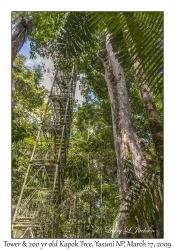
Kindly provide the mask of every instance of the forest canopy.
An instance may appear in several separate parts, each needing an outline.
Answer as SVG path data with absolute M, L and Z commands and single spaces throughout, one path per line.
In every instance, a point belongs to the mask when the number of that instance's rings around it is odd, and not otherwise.
M 52 196 L 51 192 L 36 189 L 35 198 L 44 200 L 44 208 L 38 205 L 37 212 L 37 222 L 42 226 L 33 237 L 46 238 L 52 237 L 59 238 L 163 238 L 163 232 L 163 12 L 12 12 L 12 200 L 14 221 L 16 220 L 22 195 L 26 186 L 22 183 L 26 181 L 28 170 L 28 163 L 32 164 L 31 157 L 35 143 L 41 143 L 43 152 L 47 146 L 56 150 L 58 137 L 55 129 L 55 144 L 43 144 L 36 138 L 38 130 L 43 130 L 48 139 L 50 131 L 45 129 L 46 122 L 43 118 L 44 111 L 48 119 L 63 122 L 62 136 L 65 132 L 65 146 L 64 160 L 56 163 L 60 168 L 59 184 L 57 201 L 53 209 L 49 202 Z M 69 97 L 65 111 L 70 110 L 71 129 L 65 124 L 66 116 L 61 120 L 64 104 L 62 100 L 55 106 L 56 101 L 50 92 L 42 86 L 43 69 L 38 65 L 32 68 L 26 65 L 26 57 L 19 52 L 28 39 L 30 43 L 30 57 L 34 59 L 38 55 L 44 58 L 51 58 L 55 69 L 55 79 L 61 84 L 59 95 L 63 93 Z M 62 75 L 66 77 L 73 71 L 73 81 L 79 82 L 82 95 L 84 99 L 81 105 L 72 99 L 71 87 L 66 89 L 66 82 L 62 81 Z M 54 110 L 47 111 L 46 99 L 53 103 Z M 131 228 L 130 232 L 126 232 L 125 228 Z M 59 116 L 55 107 L 59 108 Z M 49 228 L 54 225 L 53 231 Z

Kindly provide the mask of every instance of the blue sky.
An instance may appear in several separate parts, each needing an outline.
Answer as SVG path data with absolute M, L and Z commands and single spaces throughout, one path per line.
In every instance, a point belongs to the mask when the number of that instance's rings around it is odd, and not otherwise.
M 31 59 L 30 56 L 30 42 L 27 40 L 24 44 L 19 52 L 21 54 L 22 54 L 28 58 L 27 65 L 31 67 L 32 69 L 33 67 L 33 66 L 37 64 L 37 63 L 36 59 Z
M 25 56 L 29 58 L 30 56 L 30 52 L 29 54 L 30 48 L 30 43 L 27 39 L 27 43 L 26 41 L 25 43 L 21 49 L 20 52 L 20 54 L 24 54 Z

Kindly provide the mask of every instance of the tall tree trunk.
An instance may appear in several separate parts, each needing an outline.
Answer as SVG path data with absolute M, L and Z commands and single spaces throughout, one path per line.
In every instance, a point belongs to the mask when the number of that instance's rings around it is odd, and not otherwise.
M 18 15 L 13 19 L 12 20 L 12 24 L 15 24 L 22 16 L 25 12 L 21 11 L 23 12 L 18 12 Z
M 112 106 L 112 112 L 114 128 L 115 136 L 118 140 L 115 140 L 115 147 L 117 154 L 117 159 L 118 167 L 123 165 L 123 161 L 129 152 L 132 158 L 132 161 L 136 178 L 140 179 L 143 175 L 144 172 L 147 165 L 141 145 L 140 140 L 137 134 L 133 123 L 131 111 L 129 103 L 129 99 L 127 93 L 125 79 L 123 69 L 116 58 L 109 40 L 109 35 L 107 35 L 106 44 L 107 51 L 108 55 L 109 66 L 105 73 L 105 78 L 107 82 L 110 99 Z
M 134 60 L 133 67 L 137 76 L 138 84 L 143 100 L 147 116 L 150 129 L 155 147 L 155 149 L 159 164 L 160 164 L 161 168 L 163 168 L 163 125 L 160 119 L 156 106 L 148 85 L 145 81 L 145 76 L 143 70 L 140 70 L 141 65 L 139 60 L 135 60 L 136 56 L 136 54 L 132 59 Z M 128 28 L 123 29 L 123 34 L 124 38 L 126 38 L 126 34 L 130 32 L 128 26 L 125 26 Z M 128 47 L 128 51 L 131 56 L 131 48 Z M 130 34 L 130 39 L 132 39 L 131 36 Z
M 115 111 L 116 111 L 118 106 L 117 91 L 116 87 L 113 82 L 110 81 L 110 72 L 106 72 L 105 77 L 107 82 L 108 90 L 110 96 L 111 106 L 112 120 L 113 128 L 114 142 L 115 152 L 116 150 L 117 168 L 118 186 L 120 195 L 123 197 L 128 188 L 127 186 L 127 182 L 125 176 L 123 166 L 123 161 L 124 155 L 127 155 L 128 153 L 128 147 L 126 141 L 123 140 L 123 143 L 122 140 L 122 136 L 119 130 L 118 129 L 117 116 Z
M 131 159 L 136 179 L 141 179 L 145 170 L 147 167 L 147 163 L 144 157 L 144 153 L 141 145 L 139 137 L 138 137 L 133 123 L 131 111 L 128 97 L 123 69 L 120 65 L 118 61 L 115 57 L 115 53 L 113 52 L 112 47 L 110 43 L 110 35 L 107 35 L 106 40 L 106 45 L 108 57 L 108 67 L 105 67 L 105 78 L 107 83 L 109 95 L 111 103 L 112 113 L 113 128 L 115 147 L 117 162 L 117 170 L 119 191 L 122 197 L 128 189 L 127 182 L 124 170 L 124 163 L 128 156 L 131 155 Z M 121 203 L 117 217 L 115 221 L 113 232 L 113 238 L 125 237 L 129 236 L 122 234 L 125 228 L 127 228 L 128 224 L 126 214 L 121 212 L 126 208 Z M 146 225 L 146 224 L 139 215 L 136 215 L 138 225 L 142 227 Z M 146 233 L 142 237 L 151 237 L 153 236 Z
M 154 100 L 150 91 L 150 87 L 149 89 L 148 84 L 145 83 L 144 74 L 140 75 L 139 73 L 138 66 L 139 68 L 139 63 L 137 60 L 134 64 L 134 68 L 137 76 L 139 88 L 140 88 L 140 92 L 141 92 L 144 103 L 145 108 L 148 120 L 150 129 L 155 147 L 156 152 L 159 164 L 160 164 L 161 168 L 163 168 L 163 126 L 158 113 Z
M 22 18 L 21 20 L 22 21 L 17 24 L 16 25 L 15 31 L 12 36 L 12 61 L 13 61 L 20 50 L 25 42 L 28 36 L 32 33 L 33 27 L 32 21 L 31 20 L 27 22 Z

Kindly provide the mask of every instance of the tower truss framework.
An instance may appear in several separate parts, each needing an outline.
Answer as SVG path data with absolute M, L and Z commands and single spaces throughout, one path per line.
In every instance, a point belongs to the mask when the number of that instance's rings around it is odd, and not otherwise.
M 76 81 L 76 76 L 74 68 L 70 74 L 60 73 L 56 72 L 50 94 L 48 98 L 47 104 L 40 128 L 37 136 L 36 141 L 25 176 L 21 191 L 12 222 L 12 238 L 58 238 L 57 224 L 59 221 L 55 222 L 54 211 L 62 201 L 62 188 L 64 167 L 66 163 L 68 148 L 71 122 L 72 118 L 73 104 L 75 95 Z

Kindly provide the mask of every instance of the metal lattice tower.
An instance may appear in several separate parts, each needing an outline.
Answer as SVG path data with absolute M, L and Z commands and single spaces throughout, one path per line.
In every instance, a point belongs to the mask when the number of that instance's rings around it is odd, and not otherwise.
M 76 80 L 76 74 L 75 76 L 74 68 L 70 74 L 56 73 L 46 107 L 42 122 L 37 137 L 36 141 L 26 173 L 24 181 L 14 215 L 12 223 L 12 238 L 54 238 L 58 237 L 55 224 L 54 223 L 54 218 L 47 218 L 52 215 L 54 210 L 62 200 L 62 185 L 63 181 L 62 178 L 64 166 L 66 163 L 69 139 L 71 122 L 72 118 L 73 104 L 75 94 Z

